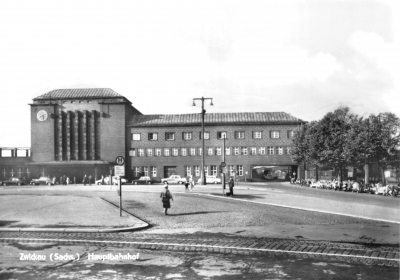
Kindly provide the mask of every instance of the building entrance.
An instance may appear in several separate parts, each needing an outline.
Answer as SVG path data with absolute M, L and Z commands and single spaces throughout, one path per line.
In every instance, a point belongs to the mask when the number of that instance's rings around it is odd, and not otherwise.
M 177 175 L 176 170 L 177 167 L 175 166 L 165 166 L 164 169 L 164 178 L 167 178 L 171 176 L 172 175 Z

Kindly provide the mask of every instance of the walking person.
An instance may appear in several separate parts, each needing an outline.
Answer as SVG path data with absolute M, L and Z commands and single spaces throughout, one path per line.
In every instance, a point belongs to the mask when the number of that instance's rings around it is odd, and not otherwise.
M 228 184 L 230 191 L 230 195 L 232 196 L 234 195 L 233 191 L 234 185 L 234 181 L 232 177 L 231 177 Z
M 190 184 L 188 180 L 186 180 L 184 184 L 185 186 L 185 192 L 188 192 L 189 190 L 189 186 Z
M 62 183 L 65 187 L 66 185 L 66 177 L 67 176 L 63 175 L 62 179 Z
M 193 179 L 193 176 L 190 176 L 189 183 L 191 192 L 192 190 L 193 192 L 193 190 L 195 183 Z
M 66 178 L 66 185 L 69 185 L 70 184 L 70 180 L 68 176 Z
M 86 174 L 85 174 L 83 178 L 83 183 L 85 187 L 86 185 L 87 179 Z
M 164 212 L 165 215 L 169 215 L 168 214 L 167 212 L 169 208 L 171 208 L 170 200 L 174 201 L 172 195 L 168 189 L 168 182 L 165 182 L 164 188 L 166 189 L 162 192 L 161 192 L 160 196 L 163 204 Z
M 74 175 L 73 180 L 73 184 L 76 185 L 76 177 Z
M 92 177 L 90 174 L 88 178 L 89 186 L 91 186 Z

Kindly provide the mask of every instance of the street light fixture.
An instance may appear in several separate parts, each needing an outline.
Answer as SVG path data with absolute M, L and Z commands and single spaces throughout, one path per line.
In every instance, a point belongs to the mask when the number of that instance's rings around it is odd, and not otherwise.
M 202 185 L 206 185 L 205 170 L 204 168 L 205 164 L 205 152 L 204 145 L 205 147 L 204 136 L 204 117 L 206 112 L 204 109 L 204 101 L 207 100 L 211 100 L 210 105 L 211 106 L 213 106 L 212 99 L 214 98 L 206 98 L 202 97 L 200 98 L 193 98 L 193 102 L 192 106 L 196 106 L 195 101 L 196 100 L 201 100 L 202 106 L 201 115 L 202 113 L 202 172 Z

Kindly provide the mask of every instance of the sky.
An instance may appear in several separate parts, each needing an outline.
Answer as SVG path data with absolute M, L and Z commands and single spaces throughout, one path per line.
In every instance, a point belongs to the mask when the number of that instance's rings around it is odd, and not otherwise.
M 286 112 L 305 121 L 317 120 L 342 105 L 349 106 L 353 113 L 363 116 L 389 111 L 400 117 L 400 1 L 379 0 L 373 1 L 363 0 L 233 1 L 183 1 L 59 0 L 0 0 L 0 147 L 30 147 L 30 104 L 33 98 L 55 89 L 68 88 L 110 88 L 129 99 L 134 107 L 144 114 L 175 114 L 200 113 L 200 103 L 192 107 L 192 99 L 202 97 L 213 98 L 214 107 L 205 102 L 207 112 Z

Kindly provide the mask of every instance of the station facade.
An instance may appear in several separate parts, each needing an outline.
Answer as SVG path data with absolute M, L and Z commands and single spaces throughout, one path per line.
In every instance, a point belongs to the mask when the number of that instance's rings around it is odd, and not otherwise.
M 196 180 L 201 176 L 202 153 L 205 153 L 205 174 L 219 176 L 223 170 L 237 180 L 263 181 L 268 180 L 289 180 L 290 174 L 304 172 L 290 159 L 290 139 L 295 131 L 304 121 L 282 112 L 236 113 L 205 113 L 205 150 L 202 152 L 201 114 L 161 115 L 144 115 L 125 97 L 110 89 L 102 88 L 90 88 L 88 89 L 58 89 L 34 98 L 30 105 L 31 115 L 31 149 L 27 148 L 23 157 L 18 157 L 15 150 L 10 158 L 0 157 L 1 178 L 25 176 L 28 180 L 42 176 L 59 177 L 65 175 L 80 182 L 84 175 L 91 175 L 94 180 L 109 175 L 115 165 L 116 158 L 122 155 L 125 159 L 125 176 L 129 180 L 143 176 L 148 176 L 158 180 L 172 175 L 191 176 Z M 226 163 L 226 170 L 221 169 L 222 160 Z

